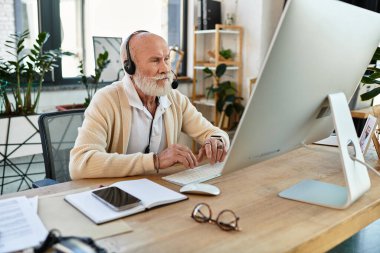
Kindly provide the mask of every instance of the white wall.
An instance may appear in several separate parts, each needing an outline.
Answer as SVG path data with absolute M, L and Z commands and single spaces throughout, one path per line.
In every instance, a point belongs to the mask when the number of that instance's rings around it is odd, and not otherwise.
M 244 68 L 243 73 L 243 91 L 245 87 L 245 97 L 248 98 L 249 84 L 249 79 L 257 77 L 259 73 L 263 63 L 273 36 L 282 13 L 283 5 L 284 0 L 257 0 L 253 1 L 247 0 L 240 0 L 238 8 L 238 13 L 237 22 L 244 27 L 246 31 L 244 41 L 244 51 L 243 64 Z
M 9 49 L 4 46 L 4 42 L 9 39 L 9 34 L 13 34 L 15 31 L 15 26 L 14 7 L 13 9 L 14 4 L 14 0 L 0 0 L 0 7 L 1 5 L 0 12 L 0 55 L 2 58 L 9 59 L 9 55 L 5 53 L 5 49 Z
M 243 49 L 243 96 L 246 102 L 249 95 L 249 87 L 248 80 L 257 76 L 260 67 L 262 62 L 262 44 L 268 43 L 262 38 L 263 22 L 263 2 L 269 0 L 241 0 L 238 4 L 236 19 L 237 24 L 243 26 L 244 30 Z
M 110 1 L 94 0 L 86 0 L 85 9 L 85 38 L 92 38 L 92 36 L 99 36 L 120 37 L 125 38 L 133 32 L 137 30 L 147 30 L 157 34 L 162 35 L 162 15 L 161 10 L 163 6 L 162 0 L 114 0 Z M 86 56 L 88 64 L 87 73 L 93 73 L 94 65 L 94 56 L 91 50 L 88 50 Z M 88 39 L 85 43 L 86 48 L 93 48 L 92 39 Z
M 260 63 L 262 63 L 267 53 L 269 46 L 274 34 L 281 16 L 283 8 L 283 0 L 268 0 L 262 2 L 263 6 L 262 11 L 262 29 L 261 34 L 262 38 Z
M 85 89 L 83 88 L 84 89 L 66 90 L 48 91 L 44 91 L 41 93 L 40 100 L 38 106 L 38 112 L 47 112 L 54 111 L 56 110 L 55 106 L 59 105 L 72 104 L 83 104 L 84 102 L 85 97 L 87 97 L 87 93 Z
M 257 77 L 271 41 L 273 35 L 281 15 L 284 2 L 284 0 L 222 0 L 222 19 L 224 22 L 227 13 L 234 13 L 236 9 L 235 18 L 236 24 L 242 26 L 244 29 L 243 52 L 243 92 L 246 102 L 249 95 L 248 90 L 249 84 L 248 79 Z M 194 25 L 196 21 L 195 13 L 196 13 L 195 7 L 196 5 L 195 0 L 189 0 L 188 36 L 188 67 L 187 72 L 189 76 L 192 76 L 193 70 L 193 39 Z

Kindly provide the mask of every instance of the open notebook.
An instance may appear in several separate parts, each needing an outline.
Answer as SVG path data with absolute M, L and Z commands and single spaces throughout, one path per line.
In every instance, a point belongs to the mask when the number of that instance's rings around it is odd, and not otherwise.
M 188 197 L 184 195 L 162 186 L 147 179 L 140 179 L 138 180 L 132 180 L 122 181 L 115 183 L 109 186 L 115 186 L 135 196 L 140 199 L 142 204 L 127 210 L 121 211 L 115 211 L 100 201 L 91 194 L 92 190 L 66 195 L 64 199 L 84 214 L 97 224 L 103 223 L 108 221 L 138 213 L 157 206 L 176 202 L 187 199 Z

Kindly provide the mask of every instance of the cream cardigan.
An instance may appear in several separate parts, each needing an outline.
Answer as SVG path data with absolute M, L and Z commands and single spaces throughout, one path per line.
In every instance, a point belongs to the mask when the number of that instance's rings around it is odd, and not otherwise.
M 93 98 L 89 106 L 85 112 L 85 117 L 82 127 L 78 128 L 78 136 L 76 140 L 74 148 L 70 151 L 70 163 L 69 165 L 70 175 L 73 180 L 84 178 L 121 177 L 136 175 L 154 171 L 153 153 L 146 154 L 140 153 L 130 154 L 126 154 L 127 147 L 131 128 L 131 108 L 129 104 L 123 81 L 118 81 L 98 91 Z M 225 132 L 214 126 L 202 116 L 191 103 L 187 97 L 183 95 L 179 91 L 173 90 L 167 95 L 171 104 L 163 115 L 167 141 L 167 146 L 178 142 L 179 136 L 181 131 L 187 134 L 201 144 L 212 135 L 216 135 L 222 137 L 227 149 L 229 146 L 229 140 L 228 136 Z

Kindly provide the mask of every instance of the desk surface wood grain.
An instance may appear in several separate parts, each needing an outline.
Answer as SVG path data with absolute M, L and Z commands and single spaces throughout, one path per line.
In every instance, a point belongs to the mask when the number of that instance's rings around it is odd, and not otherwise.
M 281 191 L 304 179 L 315 179 L 327 182 L 343 185 L 344 180 L 341 168 L 340 159 L 337 149 L 317 146 L 312 146 L 312 149 L 302 148 L 289 153 L 218 178 L 210 181 L 221 189 L 221 195 L 213 197 L 190 195 L 188 200 L 154 209 L 122 219 L 133 228 L 133 232 L 110 237 L 97 242 L 110 251 L 121 252 L 324 252 L 341 242 L 380 217 L 380 178 L 369 172 L 372 185 L 368 192 L 348 208 L 344 210 L 337 210 L 284 199 L 276 195 Z M 240 218 L 239 225 L 243 229 L 239 232 L 226 232 L 221 230 L 214 224 L 201 224 L 194 221 L 190 218 L 191 211 L 196 204 L 201 202 L 208 203 L 212 209 L 214 217 L 224 209 L 232 209 Z M 109 184 L 116 181 L 141 178 L 141 177 L 81 180 L 33 190 L 1 196 L 4 198 L 18 195 L 39 196 L 86 186 L 96 187 L 101 184 Z M 179 190 L 179 187 L 161 180 L 162 175 L 150 175 L 144 176 L 174 190 Z M 378 167 L 377 159 L 371 162 Z

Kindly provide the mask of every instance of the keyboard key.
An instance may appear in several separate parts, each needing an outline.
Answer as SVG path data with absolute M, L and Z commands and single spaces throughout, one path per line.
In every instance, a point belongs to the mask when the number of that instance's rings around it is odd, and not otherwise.
M 223 168 L 224 163 L 216 163 L 218 164 L 210 165 L 212 164 L 207 164 L 190 169 L 178 172 L 174 174 L 163 177 L 163 179 L 170 182 L 181 186 L 192 183 L 197 183 L 204 182 L 206 181 L 214 178 L 220 176 Z

